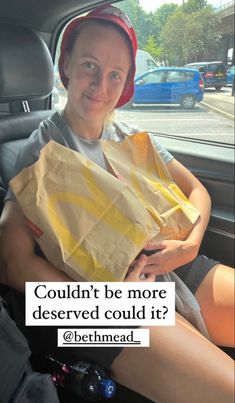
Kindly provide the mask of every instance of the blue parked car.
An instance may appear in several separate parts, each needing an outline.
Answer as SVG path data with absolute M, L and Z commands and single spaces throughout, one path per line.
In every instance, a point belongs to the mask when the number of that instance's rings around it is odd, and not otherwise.
M 231 66 L 231 67 L 227 69 L 227 85 L 232 85 L 234 79 L 235 71 L 235 65 Z
M 135 90 L 134 95 L 129 105 L 138 104 L 179 104 L 184 108 L 189 109 L 193 108 L 196 102 L 200 102 L 203 98 L 204 84 L 201 76 L 198 70 L 194 69 L 167 67 L 162 67 L 150 70 L 139 76 L 135 80 Z

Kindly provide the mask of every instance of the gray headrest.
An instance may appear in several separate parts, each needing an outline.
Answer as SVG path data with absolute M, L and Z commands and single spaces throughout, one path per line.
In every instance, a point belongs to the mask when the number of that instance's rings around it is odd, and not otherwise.
M 36 98 L 45 98 L 50 94 L 53 88 L 54 77 L 53 76 L 53 65 L 49 50 L 43 40 L 32 31 L 23 27 L 1 23 L 0 26 L 0 103 L 6 103 L 15 100 L 28 100 Z

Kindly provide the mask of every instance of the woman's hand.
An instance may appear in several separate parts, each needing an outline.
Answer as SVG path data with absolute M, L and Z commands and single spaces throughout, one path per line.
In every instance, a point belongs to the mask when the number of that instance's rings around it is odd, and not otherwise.
M 127 274 L 124 280 L 126 282 L 154 282 L 156 277 L 157 276 L 153 273 L 154 274 L 149 274 L 143 275 L 143 271 L 145 266 L 147 262 L 147 258 L 145 255 L 141 255 L 139 258 L 134 261 L 132 265 L 129 269 Z
M 198 253 L 198 246 L 188 240 L 183 241 L 177 240 L 167 240 L 160 242 L 150 242 L 146 245 L 145 250 L 156 250 L 156 253 L 146 257 L 147 261 L 144 266 L 142 273 L 147 274 L 152 274 L 157 275 L 169 272 L 195 259 Z

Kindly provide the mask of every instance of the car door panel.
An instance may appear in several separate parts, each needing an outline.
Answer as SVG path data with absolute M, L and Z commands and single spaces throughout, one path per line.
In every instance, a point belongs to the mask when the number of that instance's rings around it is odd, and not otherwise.
M 235 221 L 234 214 L 234 164 L 233 149 L 222 145 L 220 147 L 213 144 L 209 144 L 182 140 L 171 137 L 167 137 L 160 136 L 160 140 L 174 156 L 174 157 L 184 165 L 202 182 L 209 192 L 212 202 L 212 209 L 210 221 L 202 244 L 201 253 L 205 253 L 208 256 L 219 260 L 225 264 L 234 266 L 234 225 Z
M 162 103 L 166 102 L 169 98 L 170 94 L 170 88 L 165 81 L 166 81 L 166 71 L 151 71 L 136 80 L 134 100 L 134 103 Z
M 150 84 L 146 83 L 144 84 L 139 84 L 135 89 L 135 93 L 134 102 L 139 103 L 144 103 L 142 102 L 149 103 L 160 102 L 161 96 L 160 98 L 160 94 L 162 94 L 163 86 L 160 84 Z

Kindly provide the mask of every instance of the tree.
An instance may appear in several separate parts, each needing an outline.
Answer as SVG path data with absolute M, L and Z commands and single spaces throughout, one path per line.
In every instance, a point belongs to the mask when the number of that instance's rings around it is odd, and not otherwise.
M 138 41 L 138 47 L 143 50 L 149 39 L 149 37 L 153 36 L 156 43 L 159 47 L 160 40 L 160 36 L 162 28 L 163 28 L 168 17 L 170 15 L 176 10 L 178 6 L 174 4 L 166 4 L 157 9 L 154 13 L 152 12 L 148 13 L 143 10 L 139 3 L 139 0 L 128 0 L 128 2 L 121 2 L 119 5 L 120 8 L 127 13 L 132 22 L 135 27 L 136 32 Z
M 148 27 L 150 24 L 148 20 L 149 18 L 149 13 L 146 13 L 142 8 L 139 3 L 139 0 L 130 0 L 127 2 L 122 2 L 118 5 L 120 9 L 127 13 L 132 23 L 135 28 L 139 47 L 140 48 L 142 49 L 147 39 L 148 35 Z
M 205 7 L 199 11 L 188 14 L 184 12 L 182 8 L 169 17 L 162 32 L 161 39 L 161 45 L 164 49 L 168 62 L 172 64 L 181 66 L 189 62 L 204 60 L 211 60 L 216 54 L 216 52 L 221 42 L 221 35 L 218 31 L 219 24 L 219 20 L 218 16 L 211 7 Z
M 152 14 L 151 29 L 148 36 L 153 35 L 155 39 L 155 40 L 158 45 L 160 44 L 160 39 L 161 33 L 164 27 L 169 16 L 171 15 L 177 10 L 178 6 L 176 4 L 170 3 L 172 4 L 165 4 L 158 8 L 155 13 Z
M 212 8 L 207 7 L 199 12 L 194 14 L 194 19 L 197 20 L 197 24 L 198 28 L 197 35 L 195 39 L 195 44 L 198 43 L 197 50 L 198 55 L 196 61 L 205 60 L 213 60 L 216 56 L 221 45 L 222 34 L 219 28 L 221 25 L 221 20 L 219 16 Z M 189 55 L 192 59 L 193 56 L 193 51 L 189 52 Z M 188 30 L 189 34 L 190 36 L 190 32 Z
M 176 4 L 172 3 L 168 4 L 165 4 L 158 8 L 158 9 L 155 13 L 155 21 L 158 26 L 159 30 L 161 31 L 165 25 L 167 20 L 169 16 L 176 12 L 176 11 L 178 7 Z
M 201 10 L 208 6 L 207 4 L 207 0 L 188 0 L 187 2 L 183 4 L 183 11 L 188 14 L 189 14 L 200 11 Z
M 180 10 L 178 10 L 170 16 L 169 16 L 163 29 L 161 33 L 161 37 L 160 39 L 161 45 L 164 50 L 165 60 L 166 64 L 179 66 L 185 63 L 183 61 L 184 57 L 184 53 L 185 33 L 185 27 L 187 23 L 187 15 Z
M 162 48 L 160 48 L 157 44 L 153 35 L 151 35 L 147 40 L 146 45 L 145 45 L 143 50 L 144 50 L 150 54 L 151 54 L 153 58 L 157 61 L 163 62 L 162 61 Z

